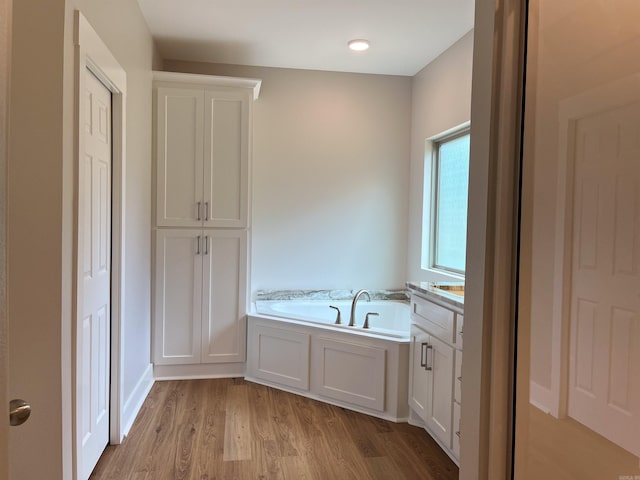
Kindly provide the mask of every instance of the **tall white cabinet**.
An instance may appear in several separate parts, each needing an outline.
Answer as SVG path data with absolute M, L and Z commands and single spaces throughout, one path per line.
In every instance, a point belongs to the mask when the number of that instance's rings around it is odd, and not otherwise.
M 259 92 L 260 80 L 160 72 L 154 72 L 155 175 L 154 246 L 153 358 L 156 378 L 180 378 L 242 374 L 244 368 L 249 246 L 250 237 L 249 192 L 251 148 L 252 105 Z

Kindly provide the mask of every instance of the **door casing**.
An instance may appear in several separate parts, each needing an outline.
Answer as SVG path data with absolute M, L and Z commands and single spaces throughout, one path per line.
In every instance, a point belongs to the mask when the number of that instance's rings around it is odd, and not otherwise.
M 77 361 L 79 356 L 76 350 L 78 343 L 79 307 L 78 289 L 79 275 L 77 258 L 78 244 L 78 179 L 77 170 L 80 163 L 80 156 L 83 151 L 83 137 L 81 127 L 85 104 L 84 93 L 85 69 L 89 70 L 112 92 L 112 248 L 111 267 L 112 271 L 111 292 L 111 365 L 110 444 L 121 444 L 126 427 L 123 423 L 121 413 L 124 406 L 123 389 L 123 332 L 125 283 L 124 279 L 125 243 L 125 164 L 126 73 L 80 11 L 75 11 L 75 92 L 76 106 L 74 127 L 76 143 L 74 154 L 76 173 L 75 177 L 74 228 L 74 250 L 77 256 L 74 260 L 73 310 L 73 364 L 72 381 L 74 400 L 72 415 L 74 452 L 78 449 L 78 433 L 79 423 L 76 418 L 80 387 L 77 380 L 78 368 Z M 74 455 L 75 463 L 74 470 L 76 477 L 78 470 L 77 459 Z

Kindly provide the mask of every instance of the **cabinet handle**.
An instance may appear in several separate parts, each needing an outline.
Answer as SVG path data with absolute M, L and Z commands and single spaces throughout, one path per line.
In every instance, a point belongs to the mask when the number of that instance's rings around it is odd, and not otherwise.
M 461 434 L 460 431 L 456 431 L 455 433 L 458 438 L 461 438 Z
M 204 203 L 205 207 L 205 215 L 204 220 L 207 221 L 209 220 L 209 203 L 208 201 Z
M 429 346 L 429 344 L 425 342 L 424 342 L 422 343 L 421 344 L 421 349 L 420 366 L 422 367 L 426 367 L 426 363 L 425 348 Z
M 460 376 L 456 378 L 458 379 L 456 380 L 462 381 L 462 376 Z
M 201 217 L 200 213 L 201 209 L 201 203 L 199 200 L 196 204 L 196 212 L 197 220 L 200 221 L 201 221 Z
M 196 255 L 200 255 L 200 244 L 201 236 L 197 236 L 196 239 Z
M 205 237 L 205 244 L 204 255 L 208 255 L 209 253 L 208 238 L 210 237 L 206 236 Z
M 426 349 L 425 362 L 425 370 L 429 371 L 433 371 L 433 346 L 428 344 L 427 345 Z M 431 365 L 429 365 L 429 350 L 431 350 L 432 351 L 431 360 Z

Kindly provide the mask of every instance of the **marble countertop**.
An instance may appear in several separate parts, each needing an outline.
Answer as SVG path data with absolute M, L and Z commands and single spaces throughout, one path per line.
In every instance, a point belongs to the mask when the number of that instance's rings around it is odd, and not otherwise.
M 352 300 L 358 290 L 264 290 L 255 292 L 253 301 L 274 300 L 297 300 L 301 299 L 308 300 Z M 371 300 L 384 300 L 409 301 L 409 293 L 405 290 L 368 290 Z
M 452 305 L 461 309 L 464 309 L 464 282 L 417 282 L 409 281 L 405 283 L 409 290 L 416 293 L 428 296 L 433 296 L 442 302 Z

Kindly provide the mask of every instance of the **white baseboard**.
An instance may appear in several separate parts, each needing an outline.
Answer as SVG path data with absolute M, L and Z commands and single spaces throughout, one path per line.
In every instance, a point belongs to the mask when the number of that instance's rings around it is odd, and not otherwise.
M 123 426 L 122 433 L 125 437 L 129 432 L 137 416 L 154 383 L 153 370 L 153 365 L 149 364 L 135 386 L 130 396 L 125 401 L 121 417 Z
M 390 413 L 381 412 L 376 410 L 358 406 L 350 403 L 322 396 L 307 390 L 302 390 L 249 376 L 244 376 L 245 380 L 250 382 L 255 383 L 273 388 L 297 395 L 303 396 L 314 400 L 343 408 L 360 413 L 396 423 L 407 423 L 409 419 L 408 416 L 403 416 L 397 417 Z
M 544 387 L 532 380 L 531 379 L 530 384 L 529 400 L 531 404 L 545 413 L 549 414 L 552 412 L 553 400 L 553 393 L 549 388 Z
M 208 379 L 217 378 L 224 378 L 243 377 L 245 372 L 245 362 L 240 363 L 201 364 L 187 365 L 155 365 L 153 368 L 153 376 L 157 381 L 166 380 Z

